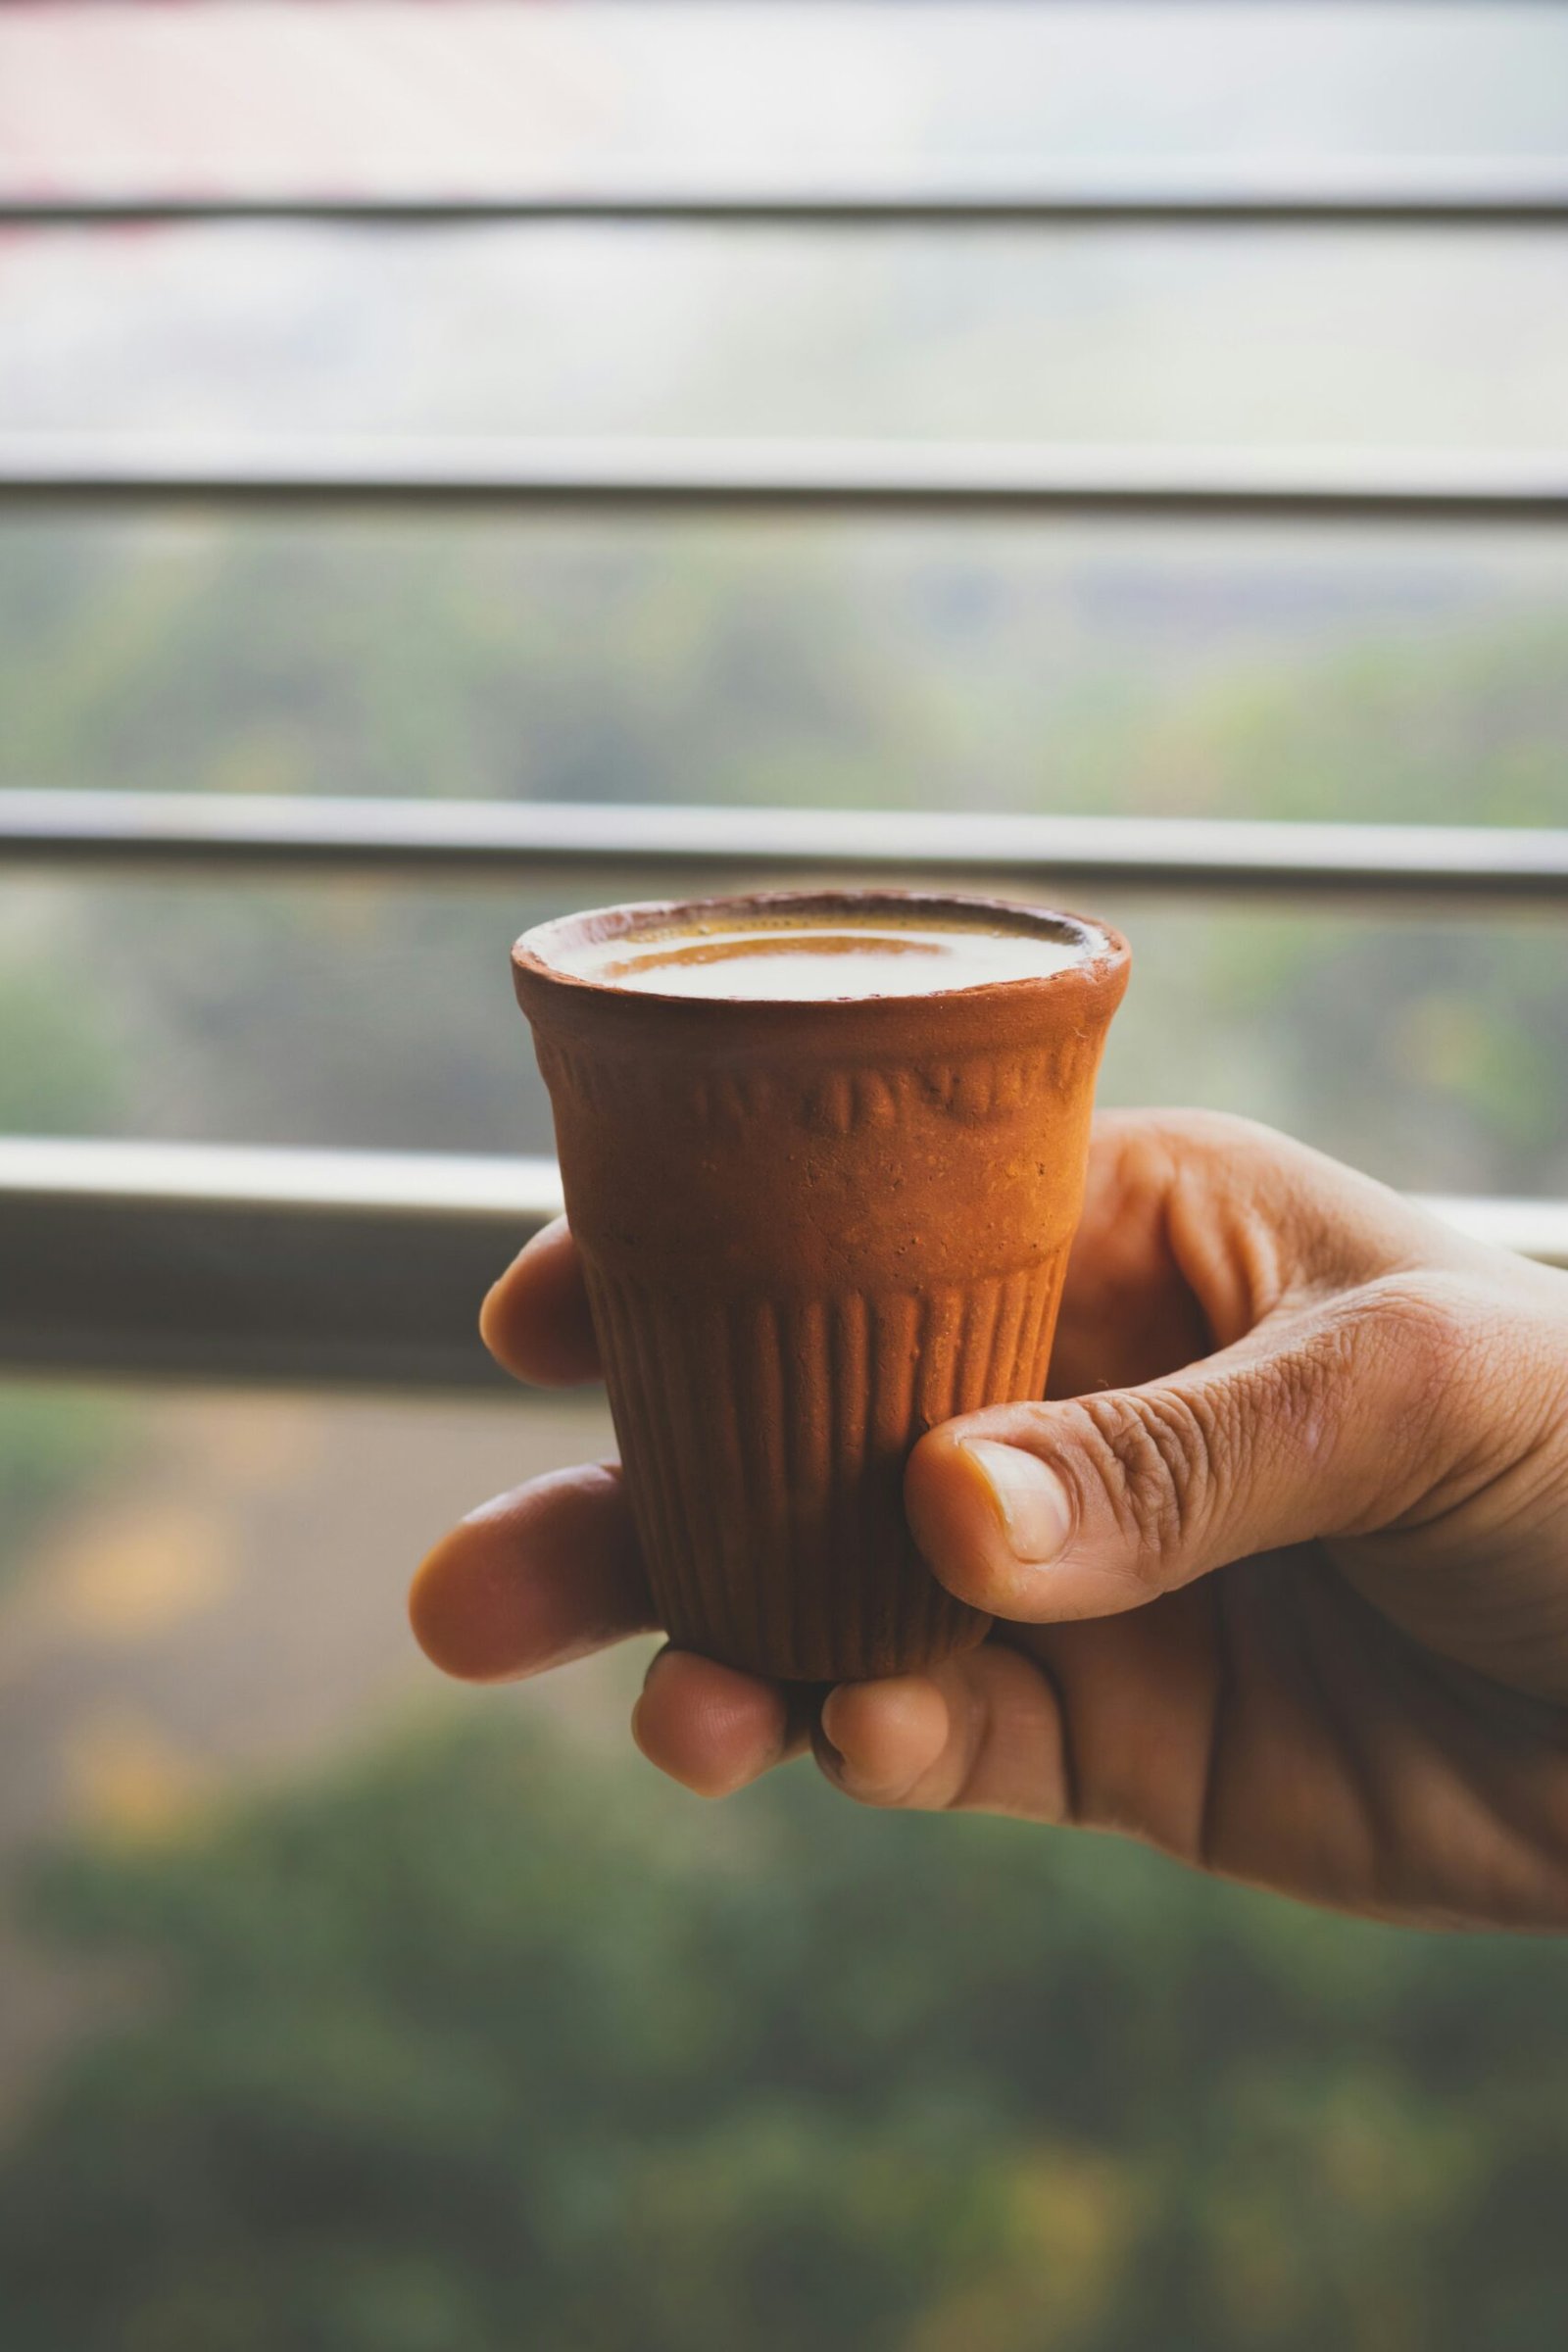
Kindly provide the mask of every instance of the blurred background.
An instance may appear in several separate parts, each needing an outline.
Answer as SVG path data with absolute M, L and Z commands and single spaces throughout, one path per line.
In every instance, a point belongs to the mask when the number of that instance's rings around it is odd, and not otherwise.
M 599 1404 L 72 1385 L 0 1383 L 0 2340 L 5 2352 L 494 2352 L 525 2342 L 567 2352 L 1534 2352 L 1568 2335 L 1568 1963 L 1559 1947 L 1355 1928 L 1195 1882 L 1140 1851 L 996 1825 L 860 1817 L 799 1768 L 715 1813 L 652 1780 L 621 1733 L 642 1656 L 594 1661 L 531 1690 L 449 1693 L 413 1657 L 401 1595 L 423 1545 L 483 1494 L 610 1444 Z M 705 514 L 93 508 L 0 509 L 0 787 L 1568 825 L 1568 532 L 1536 525 Z M 1568 458 L 1568 231 L 1528 223 L 888 225 L 649 222 L 34 224 L 0 226 L 0 446 L 200 447 L 237 440 L 635 436 L 1076 446 L 1289 460 Z M 0 8 L 0 198 L 408 196 L 629 187 L 1004 189 L 1034 182 L 1568 178 L 1568 10 L 1545 0 L 964 0 L 74 5 Z M 15 1134 L 539 1154 L 550 1129 L 505 972 L 510 938 L 563 901 L 543 889 L 88 880 L 0 875 L 0 1126 Z M 1274 1121 L 1403 1187 L 1453 1194 L 1568 1196 L 1568 939 L 1562 919 L 1118 904 L 1139 966 L 1105 1064 L 1104 1100 L 1203 1102 Z

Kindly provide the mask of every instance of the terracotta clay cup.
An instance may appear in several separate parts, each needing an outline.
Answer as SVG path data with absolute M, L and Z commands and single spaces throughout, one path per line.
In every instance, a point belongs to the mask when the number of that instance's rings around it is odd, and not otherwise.
M 624 906 L 579 914 L 530 930 L 514 951 L 514 981 L 552 1099 L 568 1218 L 580 1250 L 630 1497 L 661 1619 L 672 1642 L 760 1674 L 817 1683 L 916 1671 L 979 1642 L 990 1622 L 940 1588 L 911 1543 L 902 1507 L 902 1468 L 921 1433 L 958 1412 L 1042 1395 L 1068 1249 L 1081 1208 L 1094 1083 L 1107 1027 L 1128 979 L 1126 943 L 1100 923 L 999 902 L 870 891 L 764 894 L 727 901 Z M 789 915 L 982 920 L 1082 948 L 1081 960 L 1040 976 L 911 996 L 765 1002 L 646 994 L 554 969 L 552 953 L 677 924 Z

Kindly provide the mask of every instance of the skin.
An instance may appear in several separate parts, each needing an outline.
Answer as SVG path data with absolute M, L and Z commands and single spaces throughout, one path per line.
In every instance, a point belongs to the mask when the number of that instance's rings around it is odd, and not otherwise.
M 632 1726 L 643 1754 L 692 1790 L 722 1796 L 805 1748 L 841 1791 L 871 1806 L 988 1811 L 1138 1837 L 1196 1867 L 1368 1916 L 1429 1926 L 1568 1929 L 1568 1277 L 1469 1243 L 1382 1187 L 1264 1128 L 1207 1114 L 1102 1116 L 1045 1402 L 991 1408 L 929 1432 L 906 1466 L 906 1504 L 921 1551 L 944 1584 L 999 1620 L 990 1641 L 932 1674 L 801 1695 L 667 1646 L 654 1658 Z M 446 1537 L 420 1568 L 411 1601 L 416 1635 L 438 1667 L 480 1682 L 534 1675 L 656 1624 L 617 1470 L 603 1463 L 548 1476 L 483 1506 Z M 480 1327 L 497 1360 L 525 1381 L 571 1384 L 599 1375 L 574 1244 L 560 1224 L 530 1243 L 486 1299 Z

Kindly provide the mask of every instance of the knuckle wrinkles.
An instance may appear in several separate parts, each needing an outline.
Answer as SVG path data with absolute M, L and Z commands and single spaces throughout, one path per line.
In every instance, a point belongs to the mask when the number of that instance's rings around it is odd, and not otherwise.
M 1212 1412 L 1204 1401 L 1168 1392 L 1133 1399 L 1115 1395 L 1078 1399 L 1076 1410 L 1082 1415 L 1082 1456 L 1121 1534 L 1130 1541 L 1139 1558 L 1151 1565 L 1186 1544 L 1212 1490 L 1217 1435 Z
M 1237 1422 L 1246 1422 L 1251 1454 L 1268 1449 L 1312 1455 L 1329 1436 L 1329 1401 L 1345 1386 L 1349 1372 L 1354 1342 L 1351 1330 L 1331 1319 L 1304 1344 L 1264 1361 L 1248 1380 L 1239 1383 L 1230 1403 Z
M 1398 1438 L 1394 1453 L 1403 1504 L 1424 1514 L 1450 1504 L 1481 1486 L 1496 1464 L 1530 1448 L 1546 1430 L 1560 1430 L 1568 1368 L 1559 1329 L 1548 1332 L 1520 1314 L 1514 1298 L 1462 1274 L 1437 1273 L 1393 1277 L 1374 1286 L 1380 1368 L 1392 1407 L 1389 1419 Z
M 1497 1302 L 1464 1278 L 1444 1272 L 1404 1271 L 1377 1277 L 1347 1292 L 1332 1302 L 1303 1353 L 1319 1367 L 1334 1430 L 1359 1499 L 1348 1525 L 1383 1524 L 1412 1508 L 1444 1478 L 1454 1454 L 1470 1446 L 1476 1429 L 1492 1423 L 1487 1397 L 1498 1386 Z
M 1461 1282 L 1446 1276 L 1392 1276 L 1379 1279 L 1346 1303 L 1370 1318 L 1365 1327 L 1374 1336 L 1391 1399 L 1421 1428 L 1429 1427 L 1462 1407 L 1478 1377 L 1489 1370 L 1489 1318 L 1477 1311 L 1478 1304 Z

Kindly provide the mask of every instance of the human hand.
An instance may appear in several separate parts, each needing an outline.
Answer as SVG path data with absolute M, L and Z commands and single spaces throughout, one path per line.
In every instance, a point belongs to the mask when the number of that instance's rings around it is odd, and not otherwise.
M 808 1745 L 837 1788 L 870 1805 L 1000 1812 L 1137 1836 L 1198 1867 L 1370 1915 L 1427 1925 L 1568 1929 L 1568 1278 L 1471 1243 L 1380 1186 L 1266 1129 L 1216 1115 L 1173 1113 L 1102 1117 L 1053 1360 L 1051 1401 L 991 1407 L 932 1430 L 910 1454 L 905 1495 L 916 1542 L 943 1583 L 999 1621 L 990 1641 L 929 1674 L 805 1694 L 667 1646 L 654 1659 L 632 1725 L 645 1755 L 690 1788 L 723 1795 Z M 654 1625 L 618 1471 L 597 1464 L 537 1480 L 466 1518 L 422 1564 L 411 1599 L 416 1634 L 438 1666 L 475 1681 L 531 1675 Z M 594 1379 L 598 1363 L 574 1245 L 560 1223 L 531 1243 L 486 1299 L 481 1328 L 494 1355 L 521 1378 L 552 1383 Z

